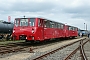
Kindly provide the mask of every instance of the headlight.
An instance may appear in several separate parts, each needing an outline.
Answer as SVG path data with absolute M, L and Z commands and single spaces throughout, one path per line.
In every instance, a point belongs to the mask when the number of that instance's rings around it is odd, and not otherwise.
M 34 30 L 32 30 L 32 33 L 34 33 Z
M 32 40 L 34 40 L 34 36 L 32 36 Z
M 27 37 L 26 38 L 27 40 Z
M 13 30 L 13 34 L 15 31 L 16 30 Z
M 32 33 L 34 33 L 34 29 L 32 27 Z

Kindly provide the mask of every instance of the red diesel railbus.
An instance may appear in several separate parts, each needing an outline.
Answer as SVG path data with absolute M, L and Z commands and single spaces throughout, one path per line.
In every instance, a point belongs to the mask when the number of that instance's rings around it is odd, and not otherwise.
M 55 38 L 63 38 L 72 37 L 76 37 L 78 35 L 77 30 L 77 28 L 72 26 L 66 25 L 65 24 L 53 21 L 41 18 L 15 18 L 14 24 L 13 33 L 12 35 L 15 40 L 19 40 L 34 41 L 42 41 Z

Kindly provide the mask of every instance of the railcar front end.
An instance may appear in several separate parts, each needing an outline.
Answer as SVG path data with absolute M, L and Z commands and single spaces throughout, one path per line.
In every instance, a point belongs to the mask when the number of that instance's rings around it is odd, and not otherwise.
M 42 28 L 40 28 L 42 29 L 38 28 L 38 18 L 16 18 L 14 24 L 13 32 L 12 36 L 13 34 L 13 39 L 18 40 L 23 40 L 30 41 L 39 40 L 43 40 L 43 38 L 42 31 L 43 33 Z M 40 33 L 41 33 L 41 34 L 40 35 Z

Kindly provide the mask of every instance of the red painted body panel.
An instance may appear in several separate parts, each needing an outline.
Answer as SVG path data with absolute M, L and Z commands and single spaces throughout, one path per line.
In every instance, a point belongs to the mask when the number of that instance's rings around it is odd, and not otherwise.
M 34 40 L 44 40 L 44 39 L 43 35 L 44 37 L 43 32 L 43 28 L 37 27 L 26 27 L 23 29 L 19 29 L 20 27 L 16 29 L 15 28 L 16 32 L 14 34 L 13 32 L 13 37 L 15 35 L 16 36 L 15 40 L 19 40 L 19 36 L 22 35 L 23 35 L 27 36 L 27 40 L 33 40 L 32 37 L 34 37 Z M 32 30 L 33 28 L 34 32 L 32 34 Z
M 58 38 L 65 37 L 64 30 L 63 29 L 51 28 L 44 28 L 44 39 L 45 39 Z

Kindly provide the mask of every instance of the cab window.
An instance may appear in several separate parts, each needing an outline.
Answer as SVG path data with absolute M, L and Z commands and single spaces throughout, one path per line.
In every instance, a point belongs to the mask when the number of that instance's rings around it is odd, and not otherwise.
M 35 18 L 30 18 L 29 25 L 31 26 L 35 26 Z
M 15 25 L 16 27 L 19 26 L 19 20 L 17 19 L 15 19 Z
M 20 19 L 20 26 L 28 26 L 28 19 Z

